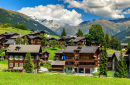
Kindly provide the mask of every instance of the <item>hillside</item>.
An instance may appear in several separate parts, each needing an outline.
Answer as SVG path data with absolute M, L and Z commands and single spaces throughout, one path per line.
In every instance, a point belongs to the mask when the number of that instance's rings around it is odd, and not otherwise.
M 19 34 L 28 34 L 32 32 L 28 30 L 24 30 L 13 28 L 14 27 L 10 27 L 8 28 L 0 28 L 0 34 L 4 34 L 6 32 L 15 32 Z
M 5 9 L 1 8 L 0 9 L 0 23 L 9 23 L 13 26 L 15 24 L 25 24 L 26 25 L 28 29 L 41 30 L 42 30 L 52 35 L 57 35 L 57 34 L 43 25 L 38 22 L 23 14 L 15 11 Z
M 115 35 L 121 42 L 128 43 L 129 40 L 130 42 L 130 26 L 129 28 L 125 30 L 120 32 Z

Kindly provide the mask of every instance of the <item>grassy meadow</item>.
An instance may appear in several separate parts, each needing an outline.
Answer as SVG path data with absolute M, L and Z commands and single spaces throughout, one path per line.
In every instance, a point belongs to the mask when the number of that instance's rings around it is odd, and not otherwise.
M 7 70 L 8 68 L 8 61 L 0 61 L 0 70 Z
M 40 74 L 24 73 L 18 73 L 8 72 L 4 72 L 0 71 L 0 85 L 107 85 L 105 84 L 110 85 L 129 85 L 130 81 L 129 79 L 121 78 L 98 78 L 83 76 L 77 76 L 67 75 L 57 74 L 53 75 L 45 74 Z
M 28 34 L 32 32 L 28 30 L 23 30 L 11 27 L 8 28 L 0 28 L 0 34 L 2 34 L 6 32 L 15 32 L 19 34 Z
M 109 54 L 113 54 L 115 52 L 120 52 L 120 51 L 109 49 L 107 49 L 107 53 Z

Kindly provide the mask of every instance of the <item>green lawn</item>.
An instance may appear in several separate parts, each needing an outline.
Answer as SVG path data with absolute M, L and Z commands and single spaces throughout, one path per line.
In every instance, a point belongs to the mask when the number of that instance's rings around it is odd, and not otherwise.
M 120 52 L 120 51 L 109 49 L 107 49 L 107 53 L 109 54 L 113 54 L 115 52 Z
M 8 65 L 8 61 L 0 61 L 0 64 L 3 64 Z
M 19 34 L 28 34 L 32 31 L 18 29 L 14 28 L 14 29 L 11 27 L 7 28 L 0 28 L 0 34 L 2 34 L 6 32 L 15 32 Z
M 130 84 L 130 80 L 129 79 L 121 78 L 98 78 L 83 76 L 79 76 L 65 75 L 61 75 L 57 74 L 53 75 L 45 74 L 41 74 L 23 73 L 4 72 L 0 71 L 0 85 L 128 85 Z
M 47 60 L 54 60 L 55 52 L 58 50 L 62 50 L 59 48 L 57 48 L 53 50 L 51 47 L 47 47 L 43 48 L 43 50 L 49 52 L 50 54 L 49 55 L 49 59 Z
M 59 36 L 51 35 L 49 36 L 55 38 L 61 38 Z
M 8 61 L 0 61 L 0 70 L 7 70 L 8 68 Z

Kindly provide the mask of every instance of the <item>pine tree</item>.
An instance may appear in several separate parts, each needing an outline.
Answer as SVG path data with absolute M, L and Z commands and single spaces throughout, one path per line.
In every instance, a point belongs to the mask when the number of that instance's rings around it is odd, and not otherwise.
M 115 75 L 116 77 L 123 78 L 128 78 L 127 71 L 127 65 L 124 59 L 124 57 L 122 52 L 121 50 L 119 58 L 116 64 Z
M 66 32 L 64 27 L 63 30 L 61 34 L 61 37 L 66 36 Z
M 83 33 L 82 30 L 79 29 L 77 33 L 76 32 L 77 37 L 83 37 Z
M 25 35 L 23 42 L 23 44 L 28 44 L 28 41 L 26 36 Z
M 16 40 L 16 44 L 18 44 L 18 45 L 23 43 L 22 38 L 18 36 Z
M 130 40 L 128 43 L 128 50 L 130 47 Z
M 111 45 L 113 49 L 117 50 L 121 50 L 122 48 L 120 41 L 114 36 L 113 36 L 111 40 Z
M 106 47 L 102 48 L 102 53 L 100 59 L 100 73 L 98 74 L 103 75 L 107 75 L 107 64 L 108 58 L 106 50 Z
M 41 42 L 44 47 L 47 43 L 46 37 L 44 35 L 40 34 L 39 37 L 42 39 Z
M 57 40 L 53 40 L 51 43 L 52 48 L 55 49 L 57 46 L 58 48 L 59 42 Z
M 69 46 L 75 46 L 75 45 L 72 39 L 69 44 Z
M 34 68 L 34 65 L 32 61 L 31 63 L 31 56 L 30 52 L 27 52 L 25 61 L 24 68 L 26 72 L 26 73 L 30 73 L 33 72 Z
M 107 30 L 105 37 L 107 48 L 110 48 L 110 39 L 108 31 Z

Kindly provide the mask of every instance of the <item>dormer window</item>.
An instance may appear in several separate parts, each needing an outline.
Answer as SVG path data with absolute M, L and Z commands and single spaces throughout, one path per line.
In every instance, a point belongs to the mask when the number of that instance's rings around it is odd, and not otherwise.
M 17 51 L 19 51 L 21 47 L 19 46 L 18 46 L 14 49 Z

